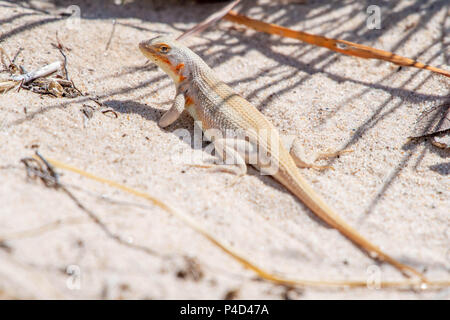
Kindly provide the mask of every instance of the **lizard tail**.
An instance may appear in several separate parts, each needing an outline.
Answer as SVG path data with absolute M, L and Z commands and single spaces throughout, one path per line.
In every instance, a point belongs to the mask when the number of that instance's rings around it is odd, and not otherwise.
M 334 212 L 319 196 L 308 184 L 304 178 L 299 173 L 297 168 L 294 170 L 288 170 L 295 178 L 295 182 L 283 183 L 284 178 L 280 177 L 281 182 L 300 200 L 315 214 L 329 225 L 334 228 L 358 246 L 366 251 L 367 254 L 372 258 L 387 262 L 402 272 L 406 276 L 410 278 L 411 274 L 418 276 L 422 282 L 428 282 L 424 275 L 415 269 L 400 262 L 385 253 L 379 248 L 361 235 Z

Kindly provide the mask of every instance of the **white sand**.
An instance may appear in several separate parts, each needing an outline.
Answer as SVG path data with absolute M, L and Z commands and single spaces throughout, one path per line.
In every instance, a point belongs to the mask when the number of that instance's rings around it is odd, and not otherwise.
M 296 278 L 315 279 L 366 279 L 374 269 L 385 280 L 403 279 L 396 270 L 385 264 L 374 267 L 375 263 L 336 231 L 318 222 L 302 204 L 271 178 L 259 176 L 253 169 L 233 187 L 227 186 L 233 178 L 229 173 L 215 173 L 173 162 L 173 149 L 191 150 L 190 146 L 178 140 L 173 131 L 178 128 L 193 129 L 193 122 L 187 115 L 165 131 L 157 126 L 157 121 L 170 104 L 175 91 L 170 79 L 152 65 L 144 66 L 146 61 L 137 48 L 138 41 L 168 33 L 179 35 L 221 5 L 174 6 L 155 9 L 143 0 L 120 8 L 109 1 L 80 1 L 82 20 L 78 31 L 68 30 L 66 22 L 52 14 L 72 3 L 62 1 L 62 8 L 32 0 L 37 7 L 46 7 L 50 15 L 6 1 L 0 1 L 0 45 L 11 55 L 23 48 L 17 62 L 31 70 L 61 58 L 53 45 L 57 30 L 62 43 L 72 50 L 67 54 L 69 74 L 81 90 L 99 96 L 101 101 L 118 112 L 118 119 L 98 112 L 83 126 L 82 104 L 96 105 L 84 97 L 57 99 L 23 90 L 0 95 L 0 237 L 8 237 L 0 251 L 0 297 L 29 298 L 223 298 L 231 290 L 237 290 L 237 299 L 275 298 L 369 298 L 449 298 L 449 291 L 352 290 L 308 288 L 287 293 L 283 287 L 256 280 L 255 276 L 177 219 L 156 208 L 141 208 L 105 201 L 97 197 L 140 203 L 144 201 L 68 172 L 63 172 L 62 182 L 82 189 L 71 189 L 84 205 L 92 210 L 112 232 L 138 246 L 149 248 L 154 254 L 122 245 L 109 237 L 65 194 L 28 180 L 19 159 L 33 155 L 32 145 L 38 145 L 42 154 L 149 193 L 173 204 L 204 224 L 213 233 L 265 268 Z M 217 27 L 186 41 L 223 79 L 261 110 L 283 134 L 299 135 L 308 151 L 315 152 L 348 148 L 355 151 L 332 162 L 335 171 L 302 170 L 314 188 L 346 220 L 368 238 L 396 258 L 424 272 L 429 279 L 449 279 L 450 264 L 449 175 L 449 153 L 424 142 L 407 146 L 406 141 L 421 113 L 444 102 L 449 93 L 449 80 L 442 76 L 405 67 L 400 71 L 392 64 L 343 56 L 324 49 L 244 29 L 222 21 Z M 431 6 L 432 1 L 400 1 L 391 8 L 383 8 L 382 30 L 367 30 L 365 7 L 358 3 L 329 5 L 327 1 L 310 1 L 308 5 L 270 5 L 266 1 L 253 8 L 247 5 L 239 12 L 296 29 L 371 45 L 448 69 L 449 39 L 443 32 L 450 27 L 443 1 Z M 204 275 L 198 280 L 179 276 L 188 270 L 185 256 L 196 260 Z M 44 226 L 55 221 L 64 221 L 58 227 L 16 239 L 8 238 L 15 233 Z M 80 290 L 72 290 L 76 285 L 65 271 L 70 266 L 81 272 Z M 105 52 L 114 17 L 118 20 L 109 50 Z

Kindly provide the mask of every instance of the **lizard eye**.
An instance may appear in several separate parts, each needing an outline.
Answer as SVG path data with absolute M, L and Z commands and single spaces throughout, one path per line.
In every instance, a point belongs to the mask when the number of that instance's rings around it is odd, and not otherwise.
M 170 49 L 169 47 L 165 45 L 161 45 L 159 48 L 159 52 L 164 53 L 168 53 Z

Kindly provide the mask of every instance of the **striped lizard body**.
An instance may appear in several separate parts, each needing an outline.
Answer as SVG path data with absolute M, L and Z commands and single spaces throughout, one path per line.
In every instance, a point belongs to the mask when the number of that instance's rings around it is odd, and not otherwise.
M 246 173 L 247 164 L 251 164 L 265 174 L 270 174 L 308 207 L 311 211 L 328 224 L 333 227 L 375 259 L 389 263 L 407 276 L 414 275 L 425 281 L 424 276 L 413 268 L 398 261 L 387 254 L 362 236 L 353 228 L 339 217 L 313 190 L 299 172 L 298 166 L 307 167 L 318 167 L 305 163 L 295 152 L 291 153 L 286 149 L 275 128 L 253 105 L 236 93 L 226 84 L 218 79 L 214 72 L 198 55 L 182 44 L 169 38 L 161 36 L 150 40 L 141 42 L 139 46 L 142 53 L 149 59 L 154 62 L 170 76 L 176 85 L 177 90 L 173 105 L 159 120 L 159 126 L 165 127 L 173 123 L 185 109 L 200 124 L 207 138 L 213 142 L 216 152 L 224 158 L 231 157 L 234 162 L 237 174 L 241 175 Z M 227 138 L 231 131 L 233 138 Z

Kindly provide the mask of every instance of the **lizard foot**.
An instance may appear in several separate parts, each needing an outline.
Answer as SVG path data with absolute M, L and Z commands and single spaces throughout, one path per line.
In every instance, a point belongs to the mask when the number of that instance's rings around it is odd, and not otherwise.
M 246 167 L 242 167 L 237 165 L 226 165 L 210 164 L 204 163 L 206 164 L 188 164 L 189 167 L 193 167 L 202 168 L 208 169 L 213 172 L 224 172 L 236 175 L 238 178 L 241 177 L 246 174 Z
M 315 161 L 320 160 L 322 160 L 331 158 L 335 158 L 340 156 L 344 154 L 353 152 L 353 150 L 346 149 L 346 150 L 337 151 L 333 152 L 322 153 L 317 156 L 315 160 Z
M 330 169 L 334 170 L 333 166 L 327 165 L 318 165 L 314 164 L 316 161 L 321 160 L 338 157 L 343 154 L 354 152 L 351 150 L 345 150 L 332 152 L 322 153 L 317 156 L 311 161 L 303 160 L 306 158 L 305 153 L 301 145 L 298 141 L 294 141 L 294 143 L 290 151 L 290 153 L 297 166 L 300 168 L 310 168 L 320 170 Z

